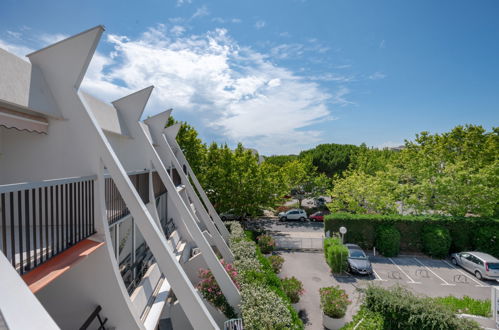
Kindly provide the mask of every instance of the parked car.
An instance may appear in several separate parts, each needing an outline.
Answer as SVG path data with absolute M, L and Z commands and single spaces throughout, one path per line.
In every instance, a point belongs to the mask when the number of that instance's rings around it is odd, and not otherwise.
M 278 214 L 280 221 L 294 220 L 305 221 L 307 220 L 307 215 L 305 211 L 301 209 L 291 209 L 286 212 L 282 212 Z
M 327 214 L 323 211 L 317 211 L 309 216 L 309 218 L 311 221 L 318 222 L 323 222 L 324 220 L 324 215 L 326 215 Z
M 451 254 L 451 261 L 454 265 L 458 265 L 475 275 L 477 279 L 481 280 L 484 279 L 489 279 L 499 281 L 499 259 L 496 258 L 488 254 L 481 252 L 462 252 L 458 253 Z
M 220 214 L 220 217 L 222 221 L 237 220 L 242 220 L 246 218 L 247 216 L 247 214 L 242 214 L 244 215 L 238 214 L 234 210 L 230 210 L 226 212 Z
M 355 273 L 363 275 L 372 275 L 373 271 L 371 263 L 368 257 L 364 252 L 358 245 L 354 244 L 344 244 L 348 248 L 349 254 L 347 262 L 348 262 L 348 271 L 351 273 Z
M 326 201 L 324 197 L 319 197 L 315 199 L 315 201 L 316 205 L 321 206 L 325 205 Z

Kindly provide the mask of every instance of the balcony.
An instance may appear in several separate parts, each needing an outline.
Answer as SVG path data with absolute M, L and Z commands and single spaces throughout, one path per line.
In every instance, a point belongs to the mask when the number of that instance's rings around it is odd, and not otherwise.
M 87 238 L 95 233 L 94 222 L 94 181 L 97 177 L 81 177 L 54 180 L 32 183 L 13 184 L 0 186 L 0 248 L 17 272 L 22 275 L 37 267 Z
M 107 217 L 109 225 L 111 225 L 130 214 L 130 213 L 112 178 L 107 176 L 105 179 L 105 200 Z M 144 173 L 129 174 L 129 177 L 145 205 L 149 202 L 149 171 Z

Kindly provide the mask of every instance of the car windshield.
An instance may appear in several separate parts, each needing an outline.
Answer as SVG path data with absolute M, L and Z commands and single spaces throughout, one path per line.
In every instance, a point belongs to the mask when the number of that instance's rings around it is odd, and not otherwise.
M 367 257 L 364 253 L 363 251 L 359 250 L 350 250 L 350 258 L 357 259 L 366 259 Z
M 499 263 L 488 263 L 489 270 L 490 269 L 499 270 Z

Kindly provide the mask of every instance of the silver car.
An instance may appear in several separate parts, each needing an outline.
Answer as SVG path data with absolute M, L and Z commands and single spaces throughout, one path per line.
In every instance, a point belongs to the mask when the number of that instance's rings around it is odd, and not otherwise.
M 455 253 L 451 255 L 451 260 L 454 265 L 458 265 L 472 273 L 480 280 L 485 279 L 495 280 L 499 281 L 499 259 L 496 258 L 488 254 L 481 252 L 461 252 L 459 253 Z

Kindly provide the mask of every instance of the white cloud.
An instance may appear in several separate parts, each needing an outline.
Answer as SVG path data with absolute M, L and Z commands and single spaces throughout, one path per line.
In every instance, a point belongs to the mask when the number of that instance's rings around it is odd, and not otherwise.
M 192 0 L 177 0 L 176 2 L 176 6 L 179 7 L 185 4 L 191 4 L 192 2 Z
M 242 20 L 238 18 L 234 18 L 226 19 L 219 17 L 215 17 L 211 20 L 214 22 L 220 23 L 222 24 L 227 23 L 231 23 L 238 24 L 242 22 Z
M 404 145 L 404 142 L 399 142 L 387 141 L 377 146 L 375 147 L 379 149 L 392 148 L 399 147 Z
M 41 42 L 47 45 L 50 45 L 67 38 L 70 36 L 63 34 L 47 34 L 43 33 L 45 34 L 41 34 L 38 38 Z
M 266 22 L 262 20 L 258 20 L 255 24 L 255 26 L 257 29 L 261 29 L 266 26 Z
M 22 33 L 20 32 L 7 30 L 6 32 L 11 38 L 16 39 L 21 39 L 22 35 Z
M 197 18 L 200 17 L 208 16 L 210 13 L 207 7 L 207 6 L 204 5 L 196 9 L 195 13 L 192 15 L 191 19 Z
M 345 96 L 349 94 L 350 90 L 346 87 L 342 86 L 332 95 L 332 103 L 340 105 L 340 106 L 355 105 L 355 103 L 351 101 L 347 100 Z
M 306 77 L 310 80 L 319 81 L 330 81 L 341 82 L 345 83 L 354 81 L 355 79 L 353 76 L 341 75 L 333 73 L 323 73 L 325 74 L 314 75 Z
M 381 49 L 385 48 L 386 46 L 386 41 L 383 39 L 379 44 L 378 48 L 379 47 Z
M 333 119 L 327 104 L 352 104 L 345 98 L 349 91 L 343 87 L 331 94 L 322 89 L 319 84 L 288 69 L 271 63 L 271 56 L 241 46 L 229 36 L 226 29 L 218 29 L 199 35 L 186 35 L 185 29 L 179 23 L 168 25 L 159 25 L 146 31 L 137 39 L 110 34 L 103 41 L 112 48 L 108 53 L 96 52 L 82 84 L 82 89 L 106 101 L 112 101 L 153 84 L 155 88 L 144 116 L 154 114 L 172 106 L 176 113 L 191 119 L 194 126 L 203 127 L 210 136 L 219 136 L 233 145 L 242 141 L 246 146 L 255 148 L 263 154 L 297 153 L 322 141 L 322 132 L 314 128 L 314 124 Z M 33 51 L 27 47 L 0 41 L 0 47 L 17 54 L 25 54 Z M 49 41 L 56 41 L 64 36 L 38 36 L 40 47 Z
M 387 76 L 386 75 L 380 72 L 376 72 L 372 74 L 367 77 L 371 80 L 378 80 L 383 79 Z
M 349 103 L 344 97 L 343 89 L 333 96 L 321 89 L 319 85 L 297 75 L 288 69 L 277 66 L 267 60 L 268 56 L 238 45 L 223 28 L 202 34 L 179 38 L 162 25 L 146 31 L 139 39 L 131 39 L 125 36 L 109 35 L 107 40 L 114 48 L 115 55 L 113 59 L 97 54 L 83 83 L 83 88 L 106 100 L 112 100 L 152 84 L 156 87 L 145 115 L 150 115 L 172 106 L 177 113 L 181 112 L 200 121 L 192 124 L 206 127 L 213 133 L 225 137 L 231 143 L 242 142 L 248 147 L 254 147 L 264 154 L 297 152 L 321 141 L 321 132 L 310 128 L 314 124 L 331 119 L 328 103 Z
M 28 59 L 24 56 L 34 51 L 30 48 L 23 45 L 9 43 L 5 41 L 0 39 L 0 48 L 12 53 L 25 60 L 28 61 Z

